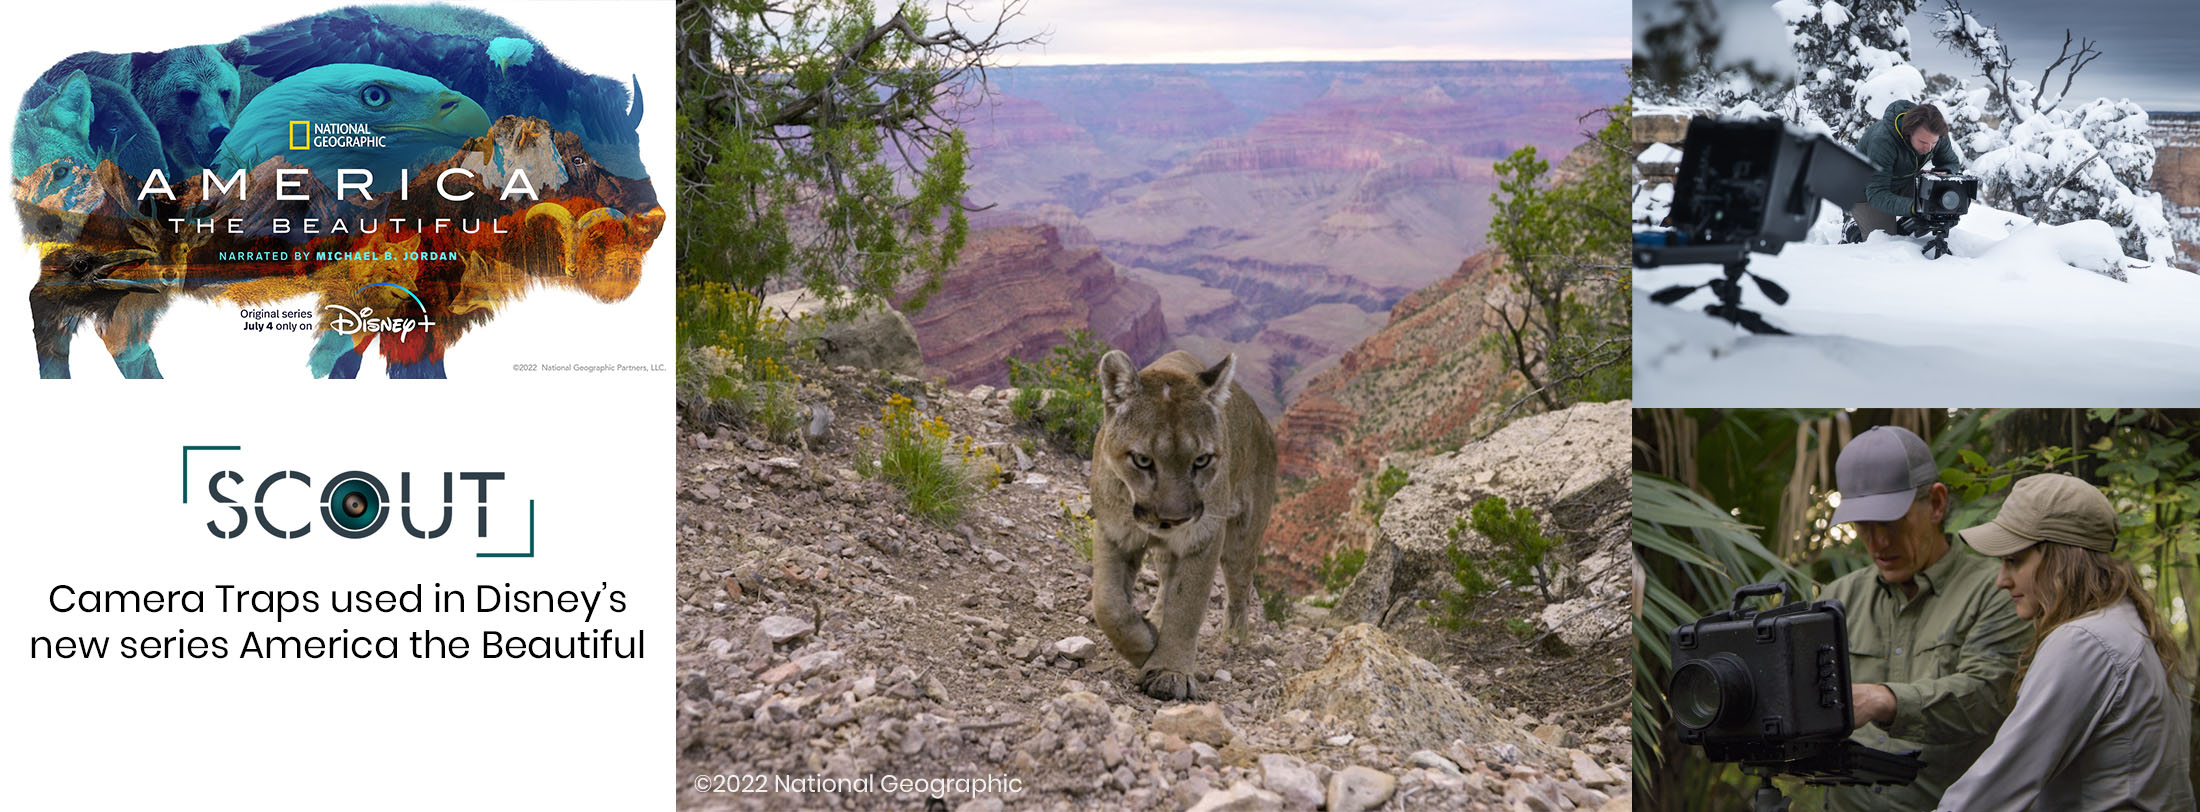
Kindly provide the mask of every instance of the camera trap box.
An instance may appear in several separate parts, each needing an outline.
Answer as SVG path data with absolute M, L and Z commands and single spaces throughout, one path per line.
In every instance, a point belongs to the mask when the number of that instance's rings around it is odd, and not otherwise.
M 1675 183 L 1675 198 L 1669 221 L 1693 244 L 1742 244 L 1759 253 L 1778 253 L 1786 243 L 1804 239 L 1817 218 L 1821 198 L 1847 209 L 1858 201 L 1873 166 L 1859 154 L 1821 134 L 1808 131 L 1777 119 L 1730 119 L 1699 116 L 1691 119 Z
M 1919 173 L 1915 195 L 1915 213 L 1923 217 L 1937 219 L 1956 219 L 1966 213 L 1978 194 L 1979 180 L 1971 175 Z
M 1736 591 L 1733 606 L 1671 630 L 1669 638 L 1673 669 L 1668 685 L 1668 699 L 1681 741 L 1703 746 L 1710 760 L 1755 763 L 1785 762 L 1812 757 L 1840 747 L 1854 728 L 1844 606 L 1834 599 L 1803 603 L 1787 584 L 1755 584 Z M 1759 611 L 1746 607 L 1747 596 L 1785 593 L 1790 600 L 1775 608 Z

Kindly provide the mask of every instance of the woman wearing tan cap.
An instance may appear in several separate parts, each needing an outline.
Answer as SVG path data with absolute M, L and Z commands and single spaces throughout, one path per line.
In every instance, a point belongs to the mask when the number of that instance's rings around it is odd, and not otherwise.
M 2188 769 L 2190 711 L 2177 648 L 2131 563 L 2113 556 L 2117 523 L 2114 508 L 2098 488 L 2069 475 L 2041 474 L 2018 481 L 1997 519 L 1959 534 L 1976 552 L 2003 560 L 1997 586 L 2009 592 L 2019 616 L 2035 624 L 2034 646 L 2020 660 L 2014 708 L 1983 755 L 1946 793 L 1938 809 L 1968 812 L 2019 810 L 2086 812 L 2093 810 L 2194 810 L 2195 802 Z

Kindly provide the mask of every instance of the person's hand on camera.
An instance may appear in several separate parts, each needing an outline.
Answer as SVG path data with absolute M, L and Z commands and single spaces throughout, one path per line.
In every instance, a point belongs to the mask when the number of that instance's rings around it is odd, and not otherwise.
M 1855 722 L 1859 725 L 1870 723 L 1886 724 L 1893 721 L 1896 708 L 1895 698 L 1890 689 L 1880 684 L 1853 684 L 1852 689 L 1852 705 Z

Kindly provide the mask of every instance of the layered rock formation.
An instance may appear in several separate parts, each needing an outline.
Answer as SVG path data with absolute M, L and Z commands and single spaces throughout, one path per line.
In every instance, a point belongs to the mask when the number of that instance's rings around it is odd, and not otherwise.
M 1240 374 L 1266 388 L 1261 405 L 1273 420 L 1299 387 L 1382 321 L 1342 312 L 1383 313 L 1408 294 L 1442 277 L 1481 244 L 1495 184 L 1490 165 L 1520 146 L 1533 144 L 1549 155 L 1580 141 L 1581 115 L 1627 94 L 1622 64 L 1615 62 L 1428 62 L 1019 68 L 994 73 L 994 101 L 965 122 L 973 147 L 970 176 L 973 201 L 1031 213 L 1059 226 L 1082 225 L 1109 258 L 1164 295 L 1174 345 L 1208 356 L 1240 351 Z M 1261 335 L 1280 321 L 1297 334 Z M 1317 329 L 1289 326 L 1294 319 L 1328 325 Z
M 1463 262 L 1452 275 L 1403 299 L 1390 312 L 1388 323 L 1310 380 L 1291 402 L 1277 425 L 1280 473 L 1288 481 L 1267 533 L 1266 576 L 1306 588 L 1322 559 L 1334 550 L 1361 546 L 1370 528 L 1358 504 L 1358 483 L 1392 454 L 1410 455 L 1415 449 L 1453 447 L 1467 439 L 1484 407 L 1510 379 L 1506 369 L 1478 346 L 1488 315 L 1487 301 L 1502 285 L 1492 271 L 1500 256 L 1486 251 Z
M 1022 223 L 975 229 L 957 261 L 923 310 L 908 315 L 923 348 L 926 370 L 958 386 L 1007 384 L 1007 357 L 1033 361 L 1076 330 L 1090 330 L 1095 337 L 1129 353 L 1140 364 L 1161 354 L 1167 339 L 1160 297 L 1151 287 L 1118 274 L 1115 267 L 1097 248 L 1065 248 L 1058 227 L 1025 218 Z
M 2157 154 L 2151 185 L 2163 195 L 2170 208 L 2178 252 L 2175 264 L 2189 271 L 2200 272 L 2200 113 L 2149 113 L 2150 135 Z

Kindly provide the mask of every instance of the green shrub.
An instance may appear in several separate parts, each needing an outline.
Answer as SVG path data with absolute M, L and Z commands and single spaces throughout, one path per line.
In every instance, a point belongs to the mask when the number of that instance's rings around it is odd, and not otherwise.
M 1330 554 L 1321 564 L 1319 574 L 1325 588 L 1328 592 L 1337 593 L 1349 586 L 1352 580 L 1363 569 L 1367 556 L 1367 551 L 1363 549 L 1350 549 Z
M 1379 523 L 1389 500 L 1408 482 L 1410 476 L 1408 472 L 1393 466 L 1386 466 L 1385 470 L 1379 475 L 1373 484 L 1374 492 L 1362 507 Z
M 789 382 L 768 379 L 755 385 L 760 391 L 760 401 L 755 410 L 758 421 L 770 438 L 777 442 L 791 442 L 797 437 L 801 424 L 798 405 L 794 398 L 795 387 Z
M 678 316 L 676 330 L 678 344 L 677 386 L 683 406 L 701 406 L 704 420 L 729 419 L 737 423 L 753 420 L 775 441 L 792 441 L 800 426 L 799 406 L 794 398 L 800 379 L 788 368 L 791 352 L 787 339 L 790 323 L 772 316 L 754 295 L 715 282 L 684 287 L 677 298 Z
M 1096 520 L 1088 514 L 1078 512 L 1065 501 L 1059 501 L 1062 516 L 1065 522 L 1057 532 L 1058 537 L 1064 541 L 1084 560 L 1088 562 L 1092 560 L 1094 542 L 1097 532 Z
M 1534 585 L 1550 601 L 1549 576 L 1545 563 L 1546 554 L 1556 545 L 1556 540 L 1542 534 L 1537 520 L 1529 508 L 1511 510 L 1503 498 L 1493 497 L 1479 502 L 1473 507 L 1471 523 L 1474 529 L 1493 543 L 1495 560 L 1502 574 L 1515 585 Z
M 863 460 L 867 473 L 876 473 L 901 489 L 907 497 L 913 514 L 942 525 L 951 524 L 964 513 L 976 492 L 985 455 L 968 436 L 956 438 L 942 417 L 918 417 L 911 399 L 895 393 L 881 410 L 882 424 L 880 452 L 875 461 Z M 867 426 L 858 433 L 867 438 L 870 434 Z
M 1287 621 L 1291 612 L 1291 598 L 1283 589 L 1268 589 L 1261 585 L 1261 579 L 1255 574 L 1256 589 L 1262 596 L 1262 611 L 1265 618 L 1272 623 L 1281 624 Z
M 1459 549 L 1456 540 L 1464 523 L 1463 519 L 1449 534 L 1453 541 L 1447 545 L 1445 552 L 1451 566 L 1451 577 L 1456 588 L 1440 590 L 1440 604 L 1431 622 L 1454 631 L 1473 624 L 1472 616 L 1481 599 L 1493 590 L 1493 586 L 1481 572 L 1472 557 Z
M 676 325 L 677 344 L 682 351 L 696 347 L 713 346 L 729 351 L 738 361 L 755 362 L 768 358 L 783 359 L 787 352 L 787 322 L 774 317 L 764 307 L 762 300 L 747 291 L 717 283 L 703 283 L 684 286 L 676 297 L 677 314 Z
M 1070 333 L 1068 342 L 1055 347 L 1035 364 L 1027 364 L 1013 357 L 1008 359 L 1010 384 L 1021 390 L 1009 406 L 1018 419 L 1038 424 L 1066 448 L 1082 456 L 1090 456 L 1094 437 L 1101 423 L 1102 411 L 1097 372 L 1100 357 L 1108 351 L 1107 346 L 1093 339 L 1087 331 L 1080 330 Z

